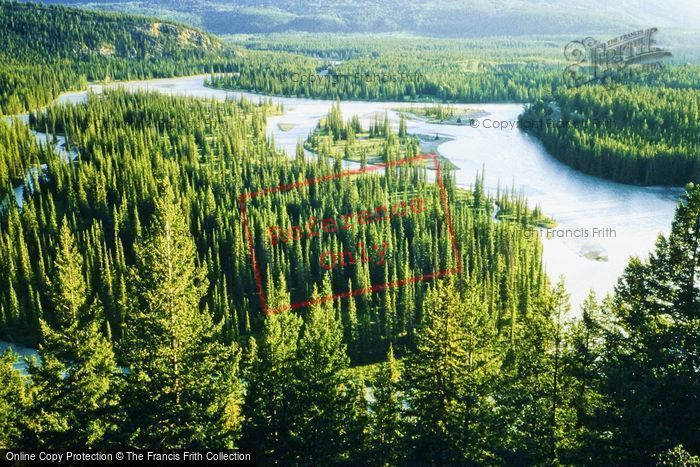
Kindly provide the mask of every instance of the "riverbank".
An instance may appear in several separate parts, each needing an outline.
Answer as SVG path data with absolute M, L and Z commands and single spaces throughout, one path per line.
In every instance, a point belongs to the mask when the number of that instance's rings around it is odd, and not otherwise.
M 557 228 L 566 229 L 589 228 L 611 228 L 615 235 L 605 237 L 543 239 L 544 251 L 543 258 L 549 275 L 554 279 L 563 274 L 572 297 L 572 307 L 575 311 L 592 287 L 600 296 L 610 291 L 627 264 L 629 257 L 635 255 L 645 256 L 651 249 L 659 232 L 668 232 L 678 196 L 683 191 L 675 188 L 628 186 L 583 174 L 554 159 L 536 138 L 517 129 L 505 131 L 491 128 L 438 124 L 414 120 L 407 120 L 408 133 L 429 136 L 439 134 L 439 140 L 430 148 L 459 168 L 454 173 L 457 183 L 463 186 L 473 185 L 477 172 L 484 171 L 484 185 L 493 194 L 505 189 L 513 189 L 527 198 L 531 206 L 539 205 L 543 213 L 557 221 Z M 268 117 L 267 133 L 279 148 L 293 156 L 299 140 L 305 140 L 335 102 L 330 100 L 299 99 L 209 88 L 204 85 L 205 75 L 111 83 L 107 85 L 91 84 L 88 88 L 97 94 L 104 89 L 120 87 L 130 90 L 144 90 L 202 98 L 237 99 L 244 97 L 251 100 L 269 99 L 284 106 L 285 114 Z M 378 112 L 387 115 L 397 123 L 400 117 L 394 109 L 408 107 L 412 104 L 391 102 L 340 101 L 343 115 L 371 116 Z M 488 113 L 493 120 L 517 120 L 524 107 L 518 104 L 473 104 Z M 86 98 L 87 91 L 59 96 L 59 101 L 80 102 Z M 587 258 L 583 246 L 588 251 L 606 251 L 608 262 Z M 282 130 L 278 123 L 294 124 Z M 368 125 L 372 120 L 363 117 L 363 124 Z M 350 168 L 357 164 L 347 162 Z

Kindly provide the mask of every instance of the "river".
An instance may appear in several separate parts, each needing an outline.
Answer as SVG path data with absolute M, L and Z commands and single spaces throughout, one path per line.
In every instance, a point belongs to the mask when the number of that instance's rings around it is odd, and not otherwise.
M 505 128 L 496 128 L 496 122 L 515 122 L 523 108 L 523 104 L 475 104 L 468 107 L 482 109 L 489 114 L 478 119 L 478 125 L 451 125 L 431 123 L 418 118 L 407 121 L 409 133 L 440 136 L 447 139 L 436 150 L 457 165 L 456 178 L 460 185 L 473 185 L 477 171 L 484 170 L 486 187 L 494 193 L 499 185 L 509 189 L 513 187 L 527 198 L 531 207 L 539 203 L 543 212 L 556 220 L 557 226 L 549 239 L 543 231 L 544 260 L 549 276 L 554 280 L 563 275 L 571 297 L 572 313 L 576 314 L 580 304 L 592 288 L 600 297 L 611 291 L 631 256 L 647 256 L 660 233 L 668 233 L 677 201 L 682 190 L 678 188 L 630 186 L 579 173 L 553 158 L 536 138 L 508 124 Z M 306 138 L 321 118 L 327 114 L 334 101 L 284 97 L 272 97 L 272 101 L 284 104 L 284 114 L 268 118 L 268 131 L 278 146 L 293 155 L 297 141 Z M 106 85 L 91 85 L 90 90 L 99 94 L 105 87 L 121 86 L 131 90 L 150 90 L 168 94 L 220 99 L 245 97 L 254 101 L 268 97 L 256 94 L 212 89 L 204 86 L 205 75 L 187 77 L 125 82 Z M 340 103 L 345 119 L 357 114 L 366 125 L 377 112 L 388 112 L 390 119 L 398 123 L 398 115 L 394 109 L 412 104 L 349 101 Z M 80 102 L 86 99 L 87 91 L 63 94 L 58 102 Z
M 478 119 L 480 126 L 436 124 L 417 119 L 408 121 L 408 133 L 435 135 L 452 139 L 438 146 L 438 152 L 460 168 L 456 173 L 458 184 L 472 185 L 477 171 L 485 170 L 485 185 L 494 193 L 499 185 L 506 188 L 514 187 L 528 199 L 531 207 L 539 203 L 544 213 L 554 218 L 558 224 L 553 238 L 542 237 L 547 273 L 554 279 L 564 276 L 575 309 L 593 288 L 600 296 L 611 291 L 631 255 L 644 256 L 650 252 L 659 233 L 668 233 L 677 201 L 682 190 L 678 188 L 633 186 L 620 184 L 580 173 L 553 158 L 536 138 L 515 128 L 499 129 L 494 122 L 514 122 L 523 109 L 523 104 L 475 104 L 470 107 L 486 110 L 490 115 Z M 278 145 L 293 155 L 298 140 L 306 138 L 322 117 L 326 115 L 334 101 L 273 97 L 273 101 L 283 103 L 284 115 L 269 118 L 268 131 Z M 268 97 L 249 93 L 218 90 L 204 86 L 204 76 L 121 83 L 127 89 L 145 89 L 166 93 L 198 97 L 235 98 L 245 97 L 254 100 Z M 388 111 L 391 119 L 398 122 L 398 116 L 393 109 L 411 104 L 348 101 L 340 103 L 345 119 L 357 114 L 367 123 L 375 113 Z M 279 123 L 293 125 L 289 131 L 281 130 Z M 93 86 L 95 92 L 101 92 L 102 86 Z

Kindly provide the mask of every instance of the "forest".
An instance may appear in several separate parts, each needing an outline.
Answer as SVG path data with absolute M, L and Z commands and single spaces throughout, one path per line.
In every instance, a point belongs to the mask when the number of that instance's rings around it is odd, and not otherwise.
M 228 89 L 244 89 L 271 95 L 286 95 L 324 99 L 363 100 L 460 102 L 476 103 L 481 102 L 511 102 L 528 101 L 551 94 L 553 87 L 562 80 L 560 69 L 557 65 L 532 62 L 512 63 L 484 63 L 475 58 L 471 60 L 460 55 L 451 60 L 449 54 L 445 54 L 444 60 L 436 62 L 430 51 L 408 57 L 400 53 L 373 58 L 363 57 L 336 64 L 321 65 L 317 58 L 278 52 L 261 51 L 248 56 L 244 64 L 232 74 L 212 74 L 207 83 L 213 87 Z
M 84 89 L 89 81 L 141 79 L 149 77 L 167 77 L 213 71 L 226 71 L 225 65 L 233 54 L 221 41 L 206 33 L 176 24 L 158 21 L 150 18 L 84 11 L 62 7 L 2 0 L 0 7 L 0 114 L 15 114 L 47 105 L 63 91 Z
M 696 12 L 679 7 L 674 3 L 656 6 L 628 3 L 624 11 L 614 10 L 615 14 L 606 14 L 605 2 L 597 0 L 572 0 L 565 4 L 552 0 L 539 1 L 533 0 L 444 0 L 437 2 L 426 0 L 386 0 L 379 2 L 372 0 L 330 0 L 322 2 L 295 0 L 152 0 L 145 2 L 126 0 L 47 0 L 46 3 L 58 3 L 97 9 L 162 17 L 179 21 L 219 34 L 249 34 L 304 31 L 314 33 L 332 32 L 383 33 L 407 31 L 425 36 L 470 37 L 483 35 L 496 36 L 512 36 L 564 34 L 585 34 L 591 31 L 617 31 L 620 27 L 632 30 L 639 24 L 647 24 L 650 9 L 663 21 L 691 28 L 700 20 Z
M 462 101 L 527 101 L 550 94 L 561 73 L 557 65 L 538 61 L 538 57 L 560 54 L 559 43 L 545 40 L 504 40 L 492 45 L 482 40 L 460 41 L 455 44 L 448 40 L 396 39 L 372 39 L 363 41 L 339 39 L 323 41 L 283 39 L 268 41 L 223 41 L 204 32 L 183 25 L 136 16 L 129 16 L 2 0 L 0 4 L 0 51 L 0 113 L 14 114 L 45 105 L 67 90 L 83 89 L 91 81 L 125 80 L 207 73 L 216 73 L 211 78 L 211 85 L 227 88 L 244 89 L 272 94 L 297 95 L 321 98 Z M 333 65 L 331 55 L 351 53 L 353 60 Z M 330 74 L 324 79 L 319 79 L 319 72 L 325 70 Z M 465 47 L 475 51 L 464 54 Z M 444 59 L 436 62 L 436 54 Z
M 482 171 L 469 187 L 459 186 L 448 163 L 435 170 L 418 158 L 421 140 L 408 131 L 406 120 L 377 116 L 367 125 L 335 104 L 293 155 L 284 154 L 266 132 L 270 118 L 286 110 L 269 99 L 205 99 L 115 88 L 88 94 L 85 103 L 51 102 L 58 93 L 96 79 L 177 75 L 214 70 L 211 86 L 250 86 L 271 93 L 322 96 L 328 83 L 298 89 L 285 73 L 316 73 L 315 57 L 292 50 L 233 50 L 212 36 L 167 22 L 153 39 L 153 19 L 54 7 L 0 2 L 3 52 L 17 59 L 0 68 L 17 88 L 2 87 L 4 112 L 30 111 L 28 118 L 0 122 L 0 339 L 36 347 L 39 359 L 29 358 L 23 373 L 12 350 L 0 354 L 0 448 L 253 448 L 262 465 L 552 465 L 700 465 L 700 338 L 700 185 L 688 184 L 679 199 L 669 233 L 659 236 L 649 256 L 631 259 L 611 294 L 601 298 L 592 293 L 573 314 L 564 280 L 550 280 L 543 259 L 543 243 L 531 229 L 553 222 L 515 190 L 487 190 Z M 346 80 L 332 98 L 415 99 L 431 96 L 441 101 L 533 101 L 522 118 L 576 120 L 572 128 L 546 127 L 539 136 L 560 159 L 569 140 L 578 150 L 576 159 L 566 161 L 584 171 L 598 170 L 583 160 L 597 158 L 590 139 L 608 142 L 610 149 L 596 167 L 632 183 L 682 183 L 694 178 L 698 107 L 696 66 L 672 67 L 649 81 L 608 88 L 557 88 L 555 65 L 474 64 L 473 81 L 466 83 L 444 71 L 465 65 L 442 57 L 430 66 L 427 55 L 364 58 L 367 44 L 356 43 L 342 53 L 362 55 L 343 72 L 382 70 L 410 77 L 406 82 L 352 85 Z M 325 220 L 376 211 L 375 219 L 331 229 Z M 349 250 L 363 257 L 359 245 L 384 247 L 375 260 L 342 262 Z M 51 144 L 39 143 L 33 131 L 64 137 L 74 160 Z M 316 219 L 323 226 L 304 236 L 283 235 Z M 42 47 L 28 47 L 18 40 L 30 31 L 45 38 Z M 657 154 L 662 143 L 670 156 L 688 162 L 679 169 Z M 32 82 L 22 70 L 45 73 L 48 81 Z M 632 144 L 649 157 L 631 162 Z M 12 193 L 16 186 L 25 187 L 19 204 Z M 597 122 L 634 122 L 609 128 Z M 359 169 L 347 170 L 347 161 L 359 162 Z M 337 54 L 336 44 L 318 54 Z M 325 257 L 342 259 L 328 267 Z M 395 205 L 408 209 L 396 216 Z
M 634 84 L 616 86 L 601 92 L 600 86 L 587 86 L 559 91 L 552 100 L 537 100 L 519 118 L 519 125 L 536 133 L 551 154 L 580 171 L 625 183 L 644 185 L 671 185 L 680 186 L 688 182 L 700 182 L 700 133 L 697 128 L 700 117 L 700 88 L 694 87 Z
M 543 273 L 539 240 L 524 233 L 532 214 L 523 201 L 487 198 L 478 179 L 470 192 L 455 190 L 448 171 L 444 176 L 464 270 L 461 275 L 318 304 L 303 311 L 289 311 L 262 318 L 235 195 L 262 187 L 329 174 L 340 169 L 326 159 L 308 160 L 300 151 L 293 160 L 277 152 L 264 135 L 266 115 L 278 110 L 266 103 L 220 102 L 114 90 L 85 104 L 53 106 L 32 116 L 31 126 L 66 135 L 81 157 L 71 165 L 50 154 L 47 173 L 21 209 L 12 203 L 2 220 L 2 297 L 2 327 L 7 337 L 40 340 L 41 365 L 30 365 L 31 384 L 24 383 L 7 353 L 4 358 L 1 421 L 5 446 L 160 446 L 254 447 L 265 459 L 292 462 L 346 463 L 372 456 L 382 463 L 551 463 L 645 462 L 697 452 L 697 422 L 692 415 L 698 389 L 691 355 L 696 355 L 698 283 L 687 280 L 696 274 L 697 225 L 700 189 L 689 187 L 668 238 L 661 238 L 649 261 L 633 260 L 614 295 L 600 303 L 593 295 L 585 304 L 582 320 L 570 321 L 564 284 L 551 285 Z M 280 305 L 382 280 L 453 264 L 440 208 L 423 166 L 284 193 L 284 203 L 261 200 L 250 221 L 264 264 L 267 301 Z M 373 226 L 350 231 L 343 244 L 375 238 L 391 243 L 392 261 L 325 271 L 310 259 L 342 247 L 334 236 L 267 248 L 265 226 L 296 224 L 314 214 L 319 218 L 381 204 L 389 193 L 405 194 L 410 188 L 427 201 L 425 215 L 395 219 L 380 231 Z M 520 216 L 496 221 L 491 214 L 495 203 L 509 204 Z M 656 396 L 673 392 L 659 412 L 643 410 Z M 667 365 L 678 351 L 689 357 L 686 365 Z M 625 396 L 644 387 L 644 399 Z M 364 398 L 366 386 L 375 396 Z
M 206 33 L 175 23 L 160 22 L 146 18 L 2 1 L 0 5 L 0 45 L 5 62 L 0 69 L 0 113 L 18 113 L 47 104 L 65 90 L 86 88 L 88 82 L 212 73 L 206 82 L 212 87 L 235 90 L 243 89 L 264 94 L 347 100 L 379 100 L 446 103 L 531 102 L 533 107 L 521 118 L 540 121 L 553 115 L 544 102 L 555 102 L 558 112 L 579 122 L 575 128 L 544 128 L 534 131 L 551 153 L 576 169 L 624 183 L 679 186 L 698 179 L 696 164 L 697 151 L 693 124 L 698 104 L 697 93 L 700 67 L 687 62 L 698 54 L 687 47 L 688 37 L 681 36 L 677 61 L 652 72 L 630 71 L 609 94 L 605 85 L 592 85 L 585 89 L 567 88 L 562 72 L 561 43 L 547 38 L 514 38 L 445 40 L 410 37 L 302 36 L 232 37 L 226 43 Z M 644 100 L 649 103 L 642 117 L 635 112 L 640 100 L 632 91 L 624 93 L 627 85 L 646 90 Z M 18 175 L 9 167 L 0 167 L 0 191 L 7 191 L 6 173 L 17 183 Z M 581 122 L 604 118 L 608 123 L 605 129 Z M 589 94 L 584 103 L 579 97 L 574 106 L 567 96 Z M 668 112 L 681 112 L 679 119 L 668 119 Z M 659 131 L 647 132 L 648 127 L 664 127 Z M 17 161 L 3 164 L 17 167 Z M 666 120 L 681 124 L 666 125 Z

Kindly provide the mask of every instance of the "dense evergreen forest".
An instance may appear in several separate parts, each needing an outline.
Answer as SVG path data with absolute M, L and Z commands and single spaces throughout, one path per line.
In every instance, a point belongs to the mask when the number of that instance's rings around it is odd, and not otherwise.
M 279 35 L 264 36 L 227 36 L 227 42 L 243 49 L 247 58 L 233 75 L 213 76 L 210 81 L 213 86 L 229 89 L 246 89 L 268 94 L 291 95 L 326 99 L 451 102 L 475 103 L 482 102 L 531 102 L 536 99 L 549 98 L 567 83 L 563 71 L 568 64 L 562 49 L 572 38 L 563 36 L 505 37 L 470 39 L 447 39 L 419 37 L 404 35 Z M 695 45 L 697 41 L 688 37 L 664 33 L 664 44 L 672 37 L 674 59 L 650 73 L 633 66 L 619 78 L 622 82 L 642 83 L 679 88 L 697 88 L 699 79 L 698 55 Z
M 369 58 L 364 57 L 341 63 L 322 65 L 317 58 L 273 52 L 260 52 L 248 56 L 246 62 L 234 74 L 213 74 L 208 81 L 209 86 L 227 89 L 244 89 L 271 95 L 286 95 L 327 99 L 409 101 L 468 102 L 523 102 L 550 95 L 562 79 L 559 65 L 530 62 L 524 63 L 482 63 L 478 60 L 469 60 L 462 56 L 436 61 L 430 54 L 410 56 L 400 54 Z
M 532 216 L 521 200 L 489 200 L 478 181 L 470 192 L 455 189 L 448 172 L 444 178 L 465 271 L 457 276 L 314 305 L 262 318 L 235 198 L 239 193 L 334 173 L 339 167 L 326 159 L 308 160 L 300 150 L 293 160 L 277 152 L 264 135 L 266 115 L 279 110 L 266 103 L 222 102 L 113 91 L 77 106 L 54 106 L 30 119 L 33 126 L 66 135 L 81 157 L 70 165 L 54 154 L 35 192 L 28 194 L 21 210 L 11 203 L 2 220 L 3 331 L 12 337 L 40 336 L 42 364 L 30 366 L 31 384 L 26 384 L 12 367 L 12 355 L 4 355 L 0 422 L 4 427 L 2 445 L 47 446 L 247 446 L 270 461 L 344 463 L 370 458 L 389 465 L 408 463 L 597 463 L 685 459 L 698 448 L 696 360 L 698 319 L 697 244 L 700 189 L 691 187 L 678 209 L 670 237 L 661 239 L 649 261 L 633 260 L 613 296 L 600 304 L 593 296 L 585 303 L 582 320 L 569 321 L 567 296 L 562 283 L 551 289 L 542 269 L 539 240 L 524 231 Z M 285 192 L 282 203 L 264 198 L 252 202 L 249 215 L 264 268 L 268 303 L 285 306 L 307 295 L 319 297 L 362 283 L 376 283 L 454 264 L 434 187 L 421 165 Z M 293 225 L 314 215 L 319 218 L 382 204 L 390 193 L 419 194 L 426 204 L 422 214 L 352 231 L 342 242 L 382 240 L 391 244 L 391 261 L 325 271 L 314 260 L 323 251 L 343 248 L 332 235 L 290 245 L 266 245 L 267 225 Z M 493 201 L 516 206 L 520 216 L 508 221 L 492 219 Z M 687 357 L 686 364 L 668 365 L 679 354 Z M 365 399 L 366 385 L 374 396 Z
M 250 60 L 249 66 L 230 76 L 214 76 L 212 85 L 228 88 L 252 89 L 269 94 L 297 95 L 316 98 L 409 101 L 509 102 L 526 102 L 538 97 L 548 96 L 561 81 L 561 44 L 569 39 L 536 38 L 444 39 L 399 35 L 395 36 L 331 35 L 312 35 L 230 36 L 226 41 L 237 47 L 243 47 L 248 53 L 259 52 L 264 61 Z M 264 63 L 275 63 L 273 69 L 267 69 Z
M 52 104 L 32 112 L 27 120 L 0 121 L 0 339 L 36 346 L 41 360 L 30 359 L 25 375 L 16 368 L 12 350 L 0 355 L 0 448 L 253 448 L 263 464 L 320 465 L 628 464 L 691 465 L 700 464 L 700 339 L 700 186 L 689 184 L 679 201 L 669 236 L 660 236 L 648 258 L 632 258 L 612 294 L 601 299 L 591 294 L 573 319 L 564 282 L 551 283 L 543 266 L 541 241 L 531 230 L 552 221 L 511 191 L 486 192 L 481 174 L 469 188 L 457 187 L 452 170 L 433 170 L 422 161 L 406 162 L 420 152 L 420 142 L 401 118 L 396 131 L 386 115 L 363 127 L 358 116 L 343 116 L 337 103 L 292 157 L 281 152 L 266 132 L 268 118 L 285 110 L 269 100 L 210 100 L 113 89 L 76 104 Z M 556 127 L 540 134 L 546 145 L 576 140 L 581 153 L 571 165 L 596 156 L 587 138 L 610 143 L 603 171 L 648 184 L 657 175 L 681 184 L 695 167 L 698 106 L 695 66 L 664 69 L 654 80 L 615 87 L 557 88 L 552 65 L 471 62 L 472 82 L 456 78 L 467 62 L 448 50 L 431 65 L 427 55 L 365 57 L 366 44 L 355 44 L 349 70 L 403 73 L 399 82 L 345 87 L 331 97 L 461 100 L 536 100 L 523 118 L 580 119 L 579 133 Z M 4 62 L 3 110 L 13 112 L 46 104 L 63 89 L 83 86 L 88 79 L 161 76 L 210 70 L 241 73 L 213 76 L 212 85 L 261 87 L 268 92 L 322 94 L 327 83 L 299 89 L 285 73 L 324 71 L 336 52 L 326 48 L 322 71 L 317 58 L 297 50 L 233 52 L 211 36 L 170 23 L 55 7 L 0 3 Z M 74 161 L 51 145 L 39 144 L 32 130 L 65 137 Z M 294 239 L 294 228 L 323 218 L 321 230 Z M 378 247 L 365 260 L 342 263 L 349 250 L 360 254 L 361 245 Z M 654 170 L 631 158 L 633 145 L 654 162 Z M 661 148 L 688 165 L 676 169 L 661 156 Z M 416 69 L 425 71 L 411 95 L 406 90 Z M 613 129 L 597 126 L 596 120 L 633 122 Z M 25 185 L 21 207 L 11 193 L 19 182 Z M 361 169 L 347 174 L 343 161 L 359 161 Z M 252 262 L 256 262 L 264 292 L 260 297 Z M 357 222 L 345 228 L 348 213 L 358 213 Z M 263 299 L 269 308 L 286 310 L 264 316 Z M 387 282 L 402 285 L 365 290 Z M 18 39 L 34 35 L 35 46 Z M 312 305 L 290 309 L 311 297 Z M 323 263 L 323 258 L 341 258 L 337 264 Z M 387 163 L 383 170 L 360 170 Z
M 8 268 L 7 280 L 21 288 L 5 294 L 5 325 L 21 335 L 38 330 L 38 319 L 51 300 L 42 282 L 47 265 L 34 256 L 52 250 L 51 232 L 55 232 L 63 210 L 76 214 L 74 229 L 93 232 L 89 243 L 102 244 L 99 255 L 87 261 L 96 268 L 91 274 L 98 290 L 111 291 L 100 300 L 110 311 L 112 333 L 121 335 L 125 317 L 119 297 L 134 241 L 148 225 L 160 170 L 174 171 L 172 186 L 185 183 L 183 197 L 192 199 L 186 209 L 196 238 L 201 239 L 200 259 L 211 267 L 207 306 L 218 319 L 225 318 L 229 340 L 249 331 L 260 315 L 252 277 L 251 265 L 235 200 L 243 192 L 292 180 L 322 177 L 331 170 L 340 170 L 339 164 L 306 162 L 300 153 L 293 164 L 274 150 L 264 133 L 266 113 L 279 110 L 268 105 L 204 102 L 112 91 L 102 98 L 92 97 L 86 106 L 54 106 L 32 118 L 33 125 L 53 133 L 64 133 L 80 153 L 80 163 L 67 164 L 55 157 L 50 161 L 44 189 L 30 197 L 20 213 L 10 209 L 7 231 L 23 237 L 29 259 L 25 266 Z M 492 222 L 493 205 L 479 190 L 474 194 L 460 192 L 455 195 L 454 215 L 463 261 L 474 269 L 474 280 L 486 284 L 484 299 L 493 310 L 506 306 L 523 308 L 531 292 L 513 295 L 499 289 L 523 283 L 538 290 L 542 281 L 538 246 L 517 237 L 513 223 Z M 358 192 L 370 209 L 381 200 L 405 192 L 414 195 L 421 192 L 421 176 L 400 171 L 389 187 L 374 186 L 375 178 L 339 187 L 337 193 L 318 194 L 319 202 L 290 194 L 278 205 L 265 206 L 274 211 L 257 220 L 255 209 L 249 213 L 251 224 L 258 226 L 298 224 L 297 220 L 316 215 L 320 219 L 333 212 L 351 212 L 363 206 L 358 200 Z M 451 257 L 445 232 L 423 232 L 427 238 L 414 238 L 406 245 L 405 230 L 414 231 L 418 227 L 400 224 L 396 233 L 370 231 L 361 233 L 368 245 L 380 240 L 396 245 L 394 266 L 356 271 L 333 282 L 343 286 L 374 278 L 417 275 L 411 270 L 429 267 L 433 258 L 441 258 L 433 267 L 444 268 Z M 365 348 L 351 349 L 359 355 L 370 356 L 372 342 L 412 335 L 419 318 L 411 296 L 397 297 L 401 290 L 389 290 L 381 297 L 363 299 L 354 319 L 362 329 Z M 311 243 L 296 251 L 279 251 L 284 257 L 275 262 L 280 269 L 269 272 L 275 282 L 281 272 L 288 287 L 301 297 L 311 292 L 311 285 L 322 280 L 318 263 L 309 261 L 334 244 Z M 530 252 L 512 253 L 501 261 L 500 272 L 509 271 L 509 279 L 497 279 L 496 270 L 485 270 L 482 263 L 513 249 Z M 492 225 L 493 236 L 510 239 L 503 245 L 470 231 L 481 224 Z M 522 202 L 514 224 L 529 225 L 530 212 Z M 397 317 L 387 316 L 379 298 L 397 303 Z M 288 219 L 286 213 L 292 204 L 299 204 L 298 218 Z M 27 215 L 35 218 L 27 232 L 22 218 Z M 306 211 L 322 200 L 323 212 Z M 35 297 L 13 306 L 14 297 Z M 10 263 L 18 265 L 24 260 L 16 256 Z M 261 230 L 258 244 L 262 244 L 266 234 Z M 112 283 L 102 284 L 106 274 Z M 522 268 L 510 261 L 525 262 Z M 21 271 L 27 282 L 15 275 Z M 507 205 L 506 194 L 499 202 Z M 364 239 L 347 239 L 351 244 Z M 431 222 L 427 211 L 424 223 Z M 327 204 L 338 199 L 339 205 Z
M 605 89 L 600 86 L 587 86 L 559 91 L 553 99 L 535 101 L 519 119 L 521 127 L 532 131 L 539 136 L 550 153 L 578 170 L 624 183 L 647 185 L 679 185 L 700 181 L 700 133 L 697 128 L 700 117 L 700 80 L 695 73 L 683 74 L 676 69 L 675 82 L 669 85 L 643 84 L 621 85 Z
M 550 40 L 527 41 L 515 40 L 496 41 L 504 47 L 477 40 L 451 44 L 448 40 L 386 39 L 386 46 L 378 46 L 376 42 L 350 40 L 357 45 L 336 39 L 331 50 L 310 40 L 236 41 L 228 45 L 205 33 L 178 24 L 142 17 L 121 15 L 2 0 L 0 4 L 0 103 L 0 113 L 14 114 L 45 105 L 67 90 L 85 88 L 88 81 L 135 79 L 203 73 L 235 73 L 231 75 L 217 75 L 212 78 L 212 85 L 269 93 L 326 98 L 363 99 L 485 101 L 527 101 L 548 95 L 561 76 L 558 65 L 543 63 L 532 58 L 559 54 L 559 44 Z M 335 65 L 329 61 L 331 55 L 353 53 L 353 60 Z M 309 47 L 317 47 L 313 55 L 308 55 Z M 320 75 L 325 69 L 330 74 L 324 78 Z M 465 54 L 465 48 L 476 50 Z
M 66 90 L 86 88 L 87 81 L 117 79 L 141 79 L 151 77 L 163 77 L 213 71 L 226 71 L 225 65 L 234 54 L 217 39 L 205 33 L 180 25 L 147 18 L 86 11 L 62 7 L 20 3 L 2 0 L 0 6 L 0 114 L 13 114 L 36 108 L 49 103 Z

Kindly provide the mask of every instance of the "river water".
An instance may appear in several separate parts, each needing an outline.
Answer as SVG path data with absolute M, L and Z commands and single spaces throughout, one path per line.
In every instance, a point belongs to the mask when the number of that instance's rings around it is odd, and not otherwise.
M 408 121 L 408 133 L 435 135 L 451 139 L 438 146 L 438 152 L 457 165 L 456 180 L 463 185 L 473 185 L 477 171 L 484 170 L 486 187 L 495 192 L 499 184 L 503 188 L 513 187 L 527 198 L 531 207 L 539 203 L 544 213 L 554 218 L 558 225 L 548 239 L 545 231 L 541 235 L 544 246 L 544 258 L 548 273 L 555 280 L 563 274 L 575 309 L 591 288 L 601 296 L 611 291 L 631 255 L 646 256 L 652 248 L 659 233 L 668 233 L 681 188 L 643 187 L 620 184 L 580 173 L 553 158 L 536 138 L 509 125 L 505 129 L 495 128 L 500 121 L 515 122 L 524 107 L 520 104 L 475 104 L 468 107 L 486 110 L 490 114 L 478 119 L 479 126 L 437 124 L 417 119 Z M 278 145 L 292 155 L 298 140 L 306 138 L 321 118 L 327 114 L 334 101 L 273 97 L 272 101 L 284 104 L 284 115 L 269 118 L 268 130 Z M 118 84 L 129 89 L 146 89 L 170 94 L 200 97 L 260 99 L 264 96 L 249 93 L 218 90 L 204 86 L 204 75 L 184 78 L 150 80 Z M 398 116 L 393 109 L 407 105 L 387 102 L 340 102 L 345 119 L 357 114 L 367 123 L 378 112 L 388 112 L 391 119 L 398 122 Z M 294 125 L 287 131 L 281 130 L 279 124 Z M 99 93 L 102 86 L 94 86 L 94 90 Z M 75 100 L 78 95 L 74 94 L 67 99 Z
M 504 125 L 495 122 L 515 122 L 523 108 L 523 104 L 475 104 L 468 107 L 482 109 L 489 114 L 478 118 L 478 125 L 451 125 L 431 123 L 421 119 L 408 120 L 408 133 L 436 136 L 446 139 L 436 149 L 457 166 L 456 179 L 460 185 L 472 185 L 478 171 L 484 171 L 486 188 L 494 193 L 498 187 L 516 190 L 527 198 L 531 207 L 539 203 L 543 212 L 556 220 L 558 226 L 548 235 L 545 231 L 540 233 L 544 247 L 544 259 L 548 274 L 554 280 L 563 275 L 571 296 L 572 312 L 576 315 L 579 305 L 592 288 L 600 297 L 611 291 L 631 255 L 647 256 L 660 232 L 667 235 L 681 188 L 643 187 L 620 184 L 580 173 L 553 158 L 536 138 L 521 131 L 511 123 Z M 305 139 L 334 102 L 330 101 L 283 97 L 272 97 L 272 101 L 284 104 L 284 115 L 268 118 L 268 131 L 278 146 L 293 156 L 297 141 Z M 250 93 L 219 90 L 206 87 L 203 76 L 159 79 L 90 86 L 91 92 L 100 93 L 104 87 L 123 87 L 130 90 L 150 90 L 168 94 L 220 99 L 245 97 L 254 101 L 268 97 Z M 379 112 L 382 116 L 386 111 L 394 122 L 398 122 L 397 108 L 412 105 L 387 102 L 366 102 L 351 101 L 340 103 L 345 119 L 358 114 L 365 125 Z M 58 102 L 81 102 L 86 99 L 87 91 L 62 94 Z
M 11 344 L 7 342 L 0 341 L 0 354 L 2 354 L 7 348 L 11 348 L 19 357 L 17 361 L 15 362 L 14 367 L 19 370 L 24 374 L 26 374 L 26 366 L 24 358 L 38 357 L 36 350 L 31 348 L 26 347 L 15 344 Z

